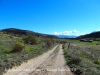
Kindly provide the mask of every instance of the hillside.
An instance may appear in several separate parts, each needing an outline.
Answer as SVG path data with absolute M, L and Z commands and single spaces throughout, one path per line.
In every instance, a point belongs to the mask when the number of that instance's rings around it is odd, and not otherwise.
M 89 34 L 78 36 L 80 37 L 76 37 L 79 39 L 86 38 L 100 38 L 100 31 L 96 31 L 98 32 L 93 32 Z
M 3 29 L 5 30 L 1 30 L 0 33 L 0 75 L 2 75 L 3 72 L 7 71 L 7 70 L 12 68 L 12 67 L 21 65 L 23 62 L 27 62 L 27 61 L 40 55 L 47 51 L 56 45 L 58 40 L 54 38 L 57 38 L 51 35 L 46 35 L 46 33 L 44 37 L 44 34 L 36 33 L 31 31 L 16 29 Z M 30 35 L 34 35 L 36 36 L 35 34 L 41 35 L 43 37 L 26 36 L 22 36 L 23 35 L 29 35 L 28 32 L 30 32 Z M 49 38 L 42 38 L 45 37 L 50 37 L 48 36 L 52 37 L 50 36 L 54 37 L 53 39 Z M 8 75 L 12 75 L 10 74 L 5 74 Z M 20 38 L 19 35 L 21 35 L 21 36 Z M 15 34 L 14 35 L 14 36 L 11 35 Z
M 43 37 L 52 38 L 57 38 L 57 36 L 46 34 L 44 34 L 40 33 L 27 30 L 25 30 L 14 28 L 9 28 L 1 30 L 2 32 L 10 34 L 20 35 L 33 36 L 42 37 L 45 38 Z

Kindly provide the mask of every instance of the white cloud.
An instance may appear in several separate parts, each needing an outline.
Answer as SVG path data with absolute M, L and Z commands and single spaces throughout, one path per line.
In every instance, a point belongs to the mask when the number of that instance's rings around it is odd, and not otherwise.
M 100 31 L 100 30 L 96 30 L 99 31 Z
M 60 35 L 60 33 L 58 32 L 54 32 L 54 35 Z
M 77 33 L 78 31 L 77 30 L 73 30 L 73 33 Z
M 59 32 L 54 32 L 54 35 L 71 35 L 69 34 L 80 32 L 76 30 L 71 30 L 73 31 L 69 31 Z

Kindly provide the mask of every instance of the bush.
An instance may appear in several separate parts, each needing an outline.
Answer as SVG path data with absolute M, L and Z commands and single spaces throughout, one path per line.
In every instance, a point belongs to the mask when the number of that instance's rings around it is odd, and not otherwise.
M 67 64 L 73 64 L 78 65 L 82 60 L 78 57 L 71 57 L 70 60 L 71 61 Z
M 37 39 L 34 37 L 30 37 L 29 40 L 30 44 L 32 45 L 37 43 Z
M 46 39 L 46 42 L 45 40 L 47 47 L 51 47 L 52 43 L 52 40 L 50 39 Z
M 20 42 L 16 42 L 13 48 L 12 52 L 21 52 L 23 50 L 24 46 L 24 44 Z
M 23 39 L 24 43 L 28 44 L 29 42 L 29 38 L 28 37 L 24 37 Z
M 100 60 L 96 60 L 95 62 L 94 60 L 94 63 L 100 65 Z
M 67 55 L 68 51 L 69 50 L 64 50 L 64 55 Z
M 24 37 L 23 39 L 26 44 L 30 44 L 29 43 L 32 45 L 37 43 L 37 39 L 36 38 L 32 36 L 27 36 L 29 37 Z

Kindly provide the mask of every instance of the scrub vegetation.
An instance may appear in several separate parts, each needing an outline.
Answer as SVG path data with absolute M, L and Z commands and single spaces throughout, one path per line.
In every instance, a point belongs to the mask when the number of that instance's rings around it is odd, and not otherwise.
M 10 69 L 15 66 L 19 66 L 21 63 L 26 62 L 27 62 L 27 60 L 31 59 L 38 56 L 39 55 L 43 54 L 43 53 L 48 51 L 50 49 L 57 44 L 57 40 L 56 39 L 48 38 L 42 39 L 44 38 L 33 36 L 20 36 L 11 34 L 1 33 L 0 36 L 0 75 L 2 75 L 3 72 L 6 72 L 4 71 Z
M 76 75 L 100 75 L 100 46 L 96 45 L 98 44 L 95 44 L 100 42 L 98 41 L 99 42 L 95 41 L 91 43 L 85 42 L 80 42 L 77 40 L 78 41 L 73 40 L 74 42 L 64 44 L 63 46 L 65 59 L 67 64 L 68 64 L 72 72 Z

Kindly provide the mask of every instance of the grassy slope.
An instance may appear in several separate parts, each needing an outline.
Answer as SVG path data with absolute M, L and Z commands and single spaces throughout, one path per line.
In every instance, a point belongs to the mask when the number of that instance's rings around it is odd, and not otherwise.
M 0 34 L 0 75 L 3 74 L 1 73 L 5 71 L 5 69 L 13 68 L 11 67 L 16 66 L 17 66 L 21 64 L 22 62 L 26 62 L 28 60 L 41 54 L 44 52 L 48 51 L 49 49 L 46 45 L 46 44 L 43 40 L 42 38 L 36 38 L 38 39 L 38 43 L 34 45 L 26 44 L 25 43 L 25 47 L 22 52 L 18 53 L 13 53 L 11 52 L 13 48 L 14 44 L 16 41 L 21 42 L 23 42 L 22 38 L 20 37 L 13 36 L 12 39 L 10 36 L 12 35 L 4 34 Z M 51 48 L 53 45 L 50 47 Z

